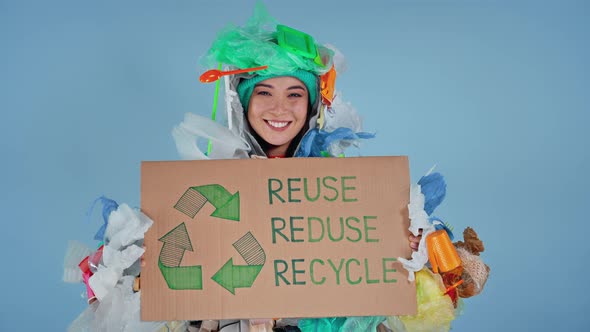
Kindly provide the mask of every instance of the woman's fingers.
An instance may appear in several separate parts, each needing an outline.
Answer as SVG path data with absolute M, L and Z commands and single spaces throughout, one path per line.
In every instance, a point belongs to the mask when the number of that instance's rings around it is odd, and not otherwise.
M 410 242 L 410 246 L 412 250 L 417 251 L 419 246 L 419 243 L 422 237 L 422 229 L 419 229 L 419 235 L 417 236 L 412 235 L 414 234 L 410 234 L 409 238 Z
M 421 236 L 418 236 L 410 235 L 409 239 L 410 241 L 410 245 L 411 249 L 415 251 L 418 250 L 418 247 Z
M 146 265 L 144 256 L 145 254 L 146 246 L 144 245 L 143 247 L 144 251 L 144 255 L 141 256 L 140 261 L 140 265 L 141 267 L 145 267 L 145 265 Z

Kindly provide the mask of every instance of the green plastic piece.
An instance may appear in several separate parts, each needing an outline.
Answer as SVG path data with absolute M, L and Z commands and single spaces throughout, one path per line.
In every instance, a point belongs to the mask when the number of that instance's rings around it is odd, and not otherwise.
M 314 59 L 315 63 L 323 66 L 320 56 L 313 37 L 308 34 L 281 24 L 277 25 L 277 37 L 278 45 L 284 48 L 290 52 L 306 58 Z
M 327 151 L 321 151 L 320 153 L 322 157 L 332 157 L 330 153 Z M 342 158 L 344 158 L 346 154 L 342 153 L 337 156 L 337 157 Z
M 315 58 L 317 54 L 317 49 L 313 39 L 310 35 L 295 29 L 289 27 L 284 25 L 277 25 L 277 30 L 278 34 L 277 37 L 279 46 L 285 48 L 291 52 L 307 58 Z
M 216 81 L 215 89 L 213 106 L 211 118 L 214 121 L 216 121 L 216 117 L 218 102 L 219 96 L 220 80 Z M 212 142 L 209 138 L 208 142 L 207 153 L 206 155 L 209 156 L 211 155 L 212 143 Z M 218 70 L 222 70 L 222 63 L 220 62 L 218 66 Z

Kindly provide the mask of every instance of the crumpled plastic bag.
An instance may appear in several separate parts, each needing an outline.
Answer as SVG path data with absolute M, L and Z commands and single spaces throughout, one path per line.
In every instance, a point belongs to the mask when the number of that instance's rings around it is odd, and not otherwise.
M 251 150 L 247 143 L 237 136 L 228 128 L 208 118 L 196 115 L 188 112 L 185 116 L 184 121 L 175 127 L 172 132 L 178 152 L 183 159 L 192 160 L 215 159 L 231 159 L 248 158 L 248 152 Z M 197 145 L 198 139 L 208 139 L 212 141 L 213 147 L 210 156 L 205 155 Z
M 64 260 L 64 268 L 63 281 L 70 283 L 78 283 L 83 282 L 82 273 L 79 267 L 79 263 L 86 257 L 90 255 L 92 252 L 90 248 L 84 244 L 78 241 L 69 241 L 68 246 Z
M 109 292 L 113 290 L 118 282 L 124 274 L 125 270 L 138 263 L 145 250 L 137 244 L 143 242 L 144 234 L 154 222 L 139 211 L 132 209 L 126 204 L 121 204 L 118 209 L 110 213 L 108 224 L 105 235 L 106 242 L 103 249 L 102 261 L 97 270 L 89 279 L 89 284 L 98 300 L 102 301 Z
M 140 316 L 140 294 L 132 292 L 132 285 L 134 280 L 134 276 L 126 276 L 121 278 L 120 282 L 104 297 L 102 301 L 97 301 L 93 303 L 73 322 L 69 325 L 68 332 L 113 331 L 125 331 L 150 332 L 159 331 L 167 325 L 167 322 L 161 322 L 141 321 Z
M 136 331 L 143 332 L 176 331 L 186 331 L 186 322 L 145 322 L 140 320 L 140 293 L 133 292 L 133 283 L 140 270 L 140 259 L 144 252 L 142 245 L 145 233 L 154 222 L 137 209 L 133 209 L 126 204 L 120 204 L 118 208 L 110 213 L 105 233 L 105 241 L 100 262 L 95 273 L 89 278 L 89 283 L 98 300 L 89 305 L 86 309 L 68 328 L 68 332 L 105 331 Z M 74 243 L 66 256 L 66 261 L 75 261 L 85 253 L 79 244 Z

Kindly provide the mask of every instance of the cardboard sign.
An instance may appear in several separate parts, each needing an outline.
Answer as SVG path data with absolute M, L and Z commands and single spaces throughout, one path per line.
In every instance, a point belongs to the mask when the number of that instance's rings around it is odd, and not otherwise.
M 141 273 L 141 319 L 146 320 L 178 320 L 396 315 L 417 313 L 415 284 L 407 281 L 408 276 L 396 257 L 410 257 L 408 209 L 410 183 L 407 157 L 368 157 L 364 158 L 310 158 L 143 162 L 141 170 L 141 210 L 155 222 L 145 236 L 145 265 Z

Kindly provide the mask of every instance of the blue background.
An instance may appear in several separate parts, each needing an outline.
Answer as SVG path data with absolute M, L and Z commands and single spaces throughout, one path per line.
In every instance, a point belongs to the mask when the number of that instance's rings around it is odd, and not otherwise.
M 590 304 L 587 231 L 589 140 L 586 132 L 590 102 L 589 31 L 590 1 L 360 1 L 297 1 L 266 1 L 270 13 L 282 23 L 311 33 L 319 43 L 334 43 L 347 57 L 349 70 L 338 77 L 337 87 L 363 116 L 366 130 L 376 132 L 378 136 L 351 155 L 409 155 L 413 183 L 433 165 L 447 177 L 449 195 L 436 214 L 453 225 L 458 234 L 467 226 L 473 226 L 487 245 L 483 257 L 492 270 L 483 294 L 465 301 L 465 313 L 454 321 L 454 331 L 587 330 L 590 320 L 587 310 Z M 178 159 L 170 129 L 182 120 L 185 112 L 209 115 L 214 87 L 198 83 L 198 58 L 206 51 L 218 31 L 228 23 L 244 24 L 253 10 L 254 1 L 0 1 L 0 123 L 2 238 L 0 330 L 9 331 L 34 326 L 50 331 L 62 331 L 84 310 L 83 285 L 61 283 L 63 258 L 69 239 L 77 239 L 95 247 L 92 237 L 100 225 L 98 212 L 90 223 L 84 217 L 91 201 L 102 194 L 134 206 L 139 206 L 139 161 Z

